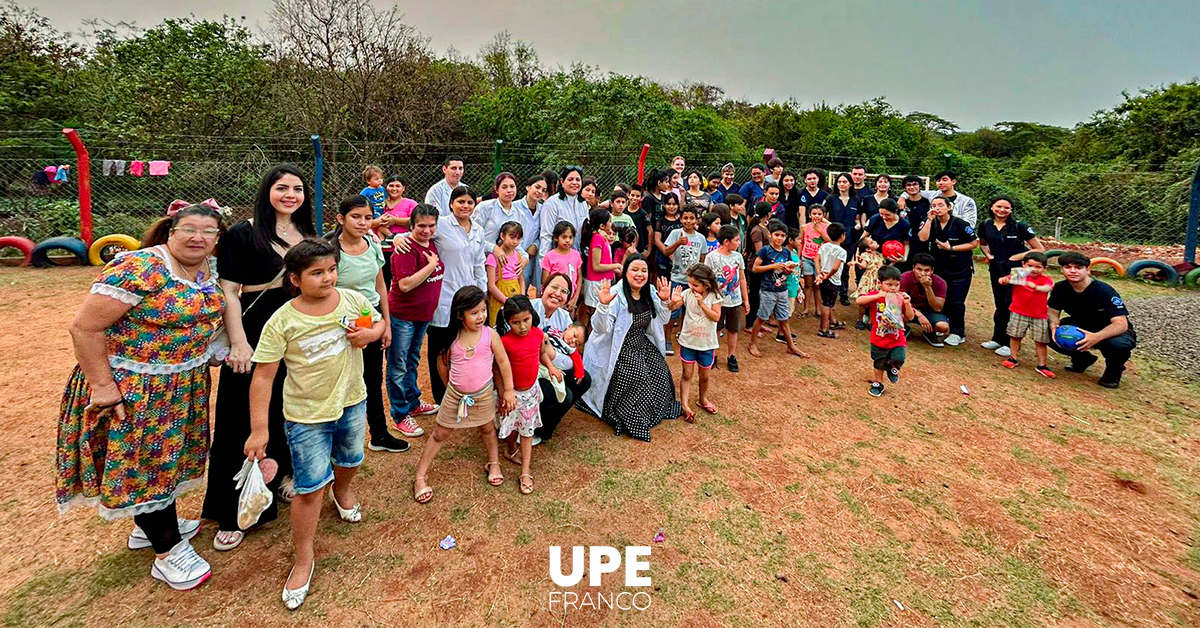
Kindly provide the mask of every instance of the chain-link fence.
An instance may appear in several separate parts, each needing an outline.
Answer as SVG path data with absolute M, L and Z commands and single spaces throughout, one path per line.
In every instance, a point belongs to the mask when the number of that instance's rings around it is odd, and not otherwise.
M 964 158 L 949 164 L 941 158 L 900 162 L 865 162 L 869 172 L 885 172 L 893 178 L 892 194 L 902 192 L 901 177 L 909 173 L 927 177 L 948 166 L 959 173 L 959 191 L 977 199 L 981 219 L 987 216 L 987 201 L 1001 193 L 1014 199 L 1018 216 L 1040 232 L 1066 240 L 1153 244 L 1180 244 L 1184 239 L 1191 172 L 1174 170 L 1144 171 L 1129 167 L 1117 172 L 1074 164 L 1031 167 L 1020 162 Z M 123 146 L 117 140 L 80 133 L 90 150 L 94 237 L 117 233 L 139 236 L 176 198 L 196 202 L 211 197 L 234 209 L 234 219 L 249 217 L 262 175 L 274 164 L 283 161 L 296 163 L 312 183 L 316 168 L 315 153 L 306 138 L 289 138 L 288 142 L 230 143 L 228 138 L 199 138 L 165 141 L 162 146 Z M 363 168 L 375 163 L 387 174 L 400 174 L 407 183 L 406 196 L 419 200 L 442 177 L 439 160 L 447 154 L 461 155 L 465 162 L 464 181 L 481 195 L 490 192 L 497 159 L 502 170 L 513 172 L 519 180 L 563 163 L 537 163 L 528 152 L 497 153 L 490 144 L 437 147 L 369 149 L 342 143 L 326 146 L 323 189 L 325 225 L 331 225 L 338 200 L 363 188 Z M 21 235 L 36 241 L 59 235 L 79 235 L 78 174 L 65 139 L 58 138 L 64 149 L 41 159 L 24 156 L 18 148 L 0 147 L 0 235 Z M 612 153 L 580 158 L 586 176 L 596 178 L 602 197 L 618 183 L 632 183 L 637 177 L 636 150 L 629 150 L 627 161 Z M 852 157 L 779 154 L 791 172 L 817 167 L 823 174 L 847 170 L 859 162 Z M 688 166 L 706 175 L 717 171 L 729 160 L 720 155 L 704 155 L 688 160 Z M 134 176 L 132 162 L 153 160 L 170 160 L 168 174 Z M 67 182 L 46 183 L 36 175 L 48 165 L 72 165 Z M 750 163 L 735 161 L 738 183 L 749 180 Z M 665 167 L 671 156 L 654 154 L 646 167 Z

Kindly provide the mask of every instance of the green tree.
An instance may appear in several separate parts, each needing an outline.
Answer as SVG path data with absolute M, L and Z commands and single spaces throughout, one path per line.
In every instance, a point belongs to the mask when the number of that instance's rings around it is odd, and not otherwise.
M 10 0 L 0 6 L 0 86 L 0 128 L 15 130 L 55 130 L 71 122 L 74 116 L 76 99 L 72 95 L 73 74 L 78 69 L 83 53 L 80 47 L 71 43 L 65 35 L 55 30 L 46 18 L 33 9 L 25 9 Z
M 278 121 L 265 106 L 274 80 L 268 45 L 254 43 L 250 33 L 240 22 L 228 17 L 220 21 L 198 20 L 192 18 L 168 19 L 155 27 L 128 38 L 117 38 L 113 31 L 98 31 L 99 40 L 82 73 L 83 88 L 77 94 L 89 127 L 143 139 L 172 135 L 218 136 L 261 135 L 278 130 Z

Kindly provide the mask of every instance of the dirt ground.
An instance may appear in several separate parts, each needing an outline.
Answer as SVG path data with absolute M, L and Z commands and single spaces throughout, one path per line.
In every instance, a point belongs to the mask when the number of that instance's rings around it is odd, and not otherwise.
M 816 338 L 813 319 L 799 319 L 800 345 L 815 357 L 796 359 L 769 341 L 762 360 L 742 354 L 740 374 L 713 371 L 718 416 L 702 415 L 694 426 L 677 420 L 655 428 L 650 445 L 615 436 L 597 420 L 572 411 L 553 440 L 534 450 L 535 494 L 519 495 L 515 467 L 504 463 L 508 481 L 498 489 L 486 485 L 479 439 L 463 435 L 446 449 L 429 476 L 437 494 L 426 507 L 412 501 L 411 478 L 420 445 L 403 454 L 369 453 L 357 483 L 367 519 L 358 525 L 342 523 L 327 503 L 317 541 L 318 564 L 309 599 L 297 613 L 285 611 L 278 596 L 291 561 L 287 513 L 229 554 L 211 549 L 215 526 L 207 522 L 194 544 L 213 565 L 214 576 L 196 591 L 177 593 L 148 577 L 151 552 L 125 549 L 130 522 L 106 523 L 87 510 L 58 516 L 53 503 L 53 450 L 60 393 L 74 360 L 66 329 L 96 269 L 1 269 L 0 274 L 0 395 L 4 441 L 0 469 L 7 481 L 0 511 L 0 592 L 6 626 L 430 626 L 1200 626 L 1200 449 L 1196 435 L 1200 387 L 1183 382 L 1172 369 L 1138 354 L 1119 391 L 1095 386 L 1098 371 L 1071 375 L 1053 355 L 1060 379 L 1048 382 L 1028 368 L 1006 371 L 993 354 L 977 348 L 991 319 L 986 275 L 977 278 L 968 312 L 969 345 L 939 350 L 914 342 L 901 381 L 878 400 L 867 396 L 867 335 L 848 329 L 838 341 Z M 653 545 L 649 574 L 651 604 L 646 611 L 550 607 L 550 545 Z M 1123 280 L 1118 287 L 1130 302 L 1170 292 Z M 568 591 L 613 594 L 624 590 L 620 571 L 594 590 L 580 584 Z M 181 514 L 197 515 L 200 491 L 181 500 Z M 459 547 L 440 551 L 437 541 L 454 534 Z

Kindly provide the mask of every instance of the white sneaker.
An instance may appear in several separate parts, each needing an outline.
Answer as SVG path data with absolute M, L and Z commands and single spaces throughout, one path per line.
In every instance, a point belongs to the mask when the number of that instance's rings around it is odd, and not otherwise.
M 991 340 L 981 343 L 981 347 L 988 350 L 996 350 L 1001 348 L 1001 344 Z
M 197 587 L 209 578 L 211 574 L 211 567 L 192 547 L 188 541 L 182 541 L 171 550 L 166 558 L 156 558 L 153 563 L 151 574 L 154 578 L 165 582 L 175 590 L 187 590 Z
M 996 354 L 1001 357 L 1011 357 L 1011 351 L 1010 347 L 1006 346 L 1001 346 L 995 350 Z
M 131 550 L 137 550 L 151 547 L 152 544 L 143 530 L 139 527 L 135 525 L 127 540 L 127 547 Z M 179 532 L 182 540 L 187 541 L 194 537 L 198 532 L 201 526 L 201 520 L 190 520 L 179 517 L 177 520 Z
M 949 334 L 944 340 L 944 344 L 952 346 L 959 346 L 965 342 L 965 338 L 956 334 Z

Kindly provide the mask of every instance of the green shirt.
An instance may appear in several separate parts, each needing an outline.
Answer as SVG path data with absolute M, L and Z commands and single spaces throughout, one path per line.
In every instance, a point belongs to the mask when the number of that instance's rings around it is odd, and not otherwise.
M 357 291 L 338 288 L 340 302 L 330 313 L 322 316 L 312 316 L 298 311 L 291 300 L 278 309 L 265 325 L 253 357 L 254 363 L 273 363 L 282 359 L 287 369 L 283 392 L 283 415 L 291 422 L 311 424 L 334 421 L 340 418 L 345 408 L 363 401 L 367 393 L 363 377 L 362 350 L 351 346 L 339 321 L 345 316 L 352 324 L 366 307 L 375 322 L 382 318 Z
M 619 215 L 614 214 L 611 216 L 613 227 L 636 227 L 634 220 L 627 213 L 623 213 Z
M 371 237 L 367 237 L 368 249 L 359 255 L 348 254 L 345 250 L 341 250 L 338 266 L 338 276 L 337 287 L 356 291 L 366 298 L 372 307 L 378 308 L 381 298 L 376 289 L 376 279 L 385 262 L 383 253 L 380 244 Z

